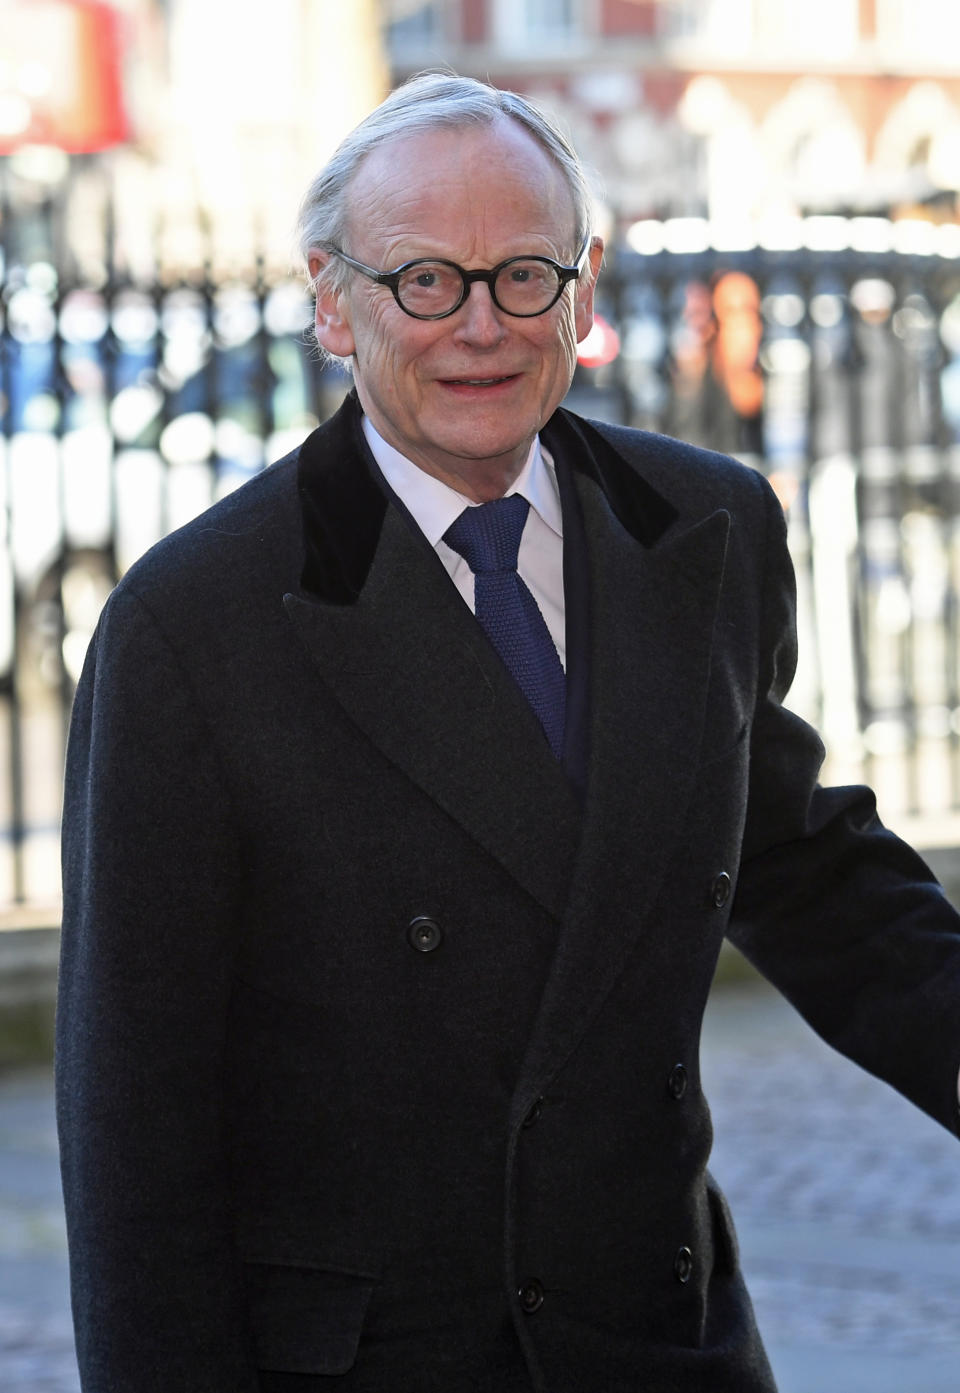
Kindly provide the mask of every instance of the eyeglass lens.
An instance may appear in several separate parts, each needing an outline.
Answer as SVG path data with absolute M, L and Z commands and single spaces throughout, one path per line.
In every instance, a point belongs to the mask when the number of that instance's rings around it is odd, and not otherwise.
M 493 285 L 494 298 L 500 307 L 508 313 L 524 316 L 543 312 L 555 301 L 560 287 L 560 278 L 555 268 L 543 261 L 519 259 L 510 262 L 499 270 Z M 464 284 L 459 272 L 454 266 L 441 262 L 421 262 L 406 271 L 400 278 L 397 289 L 398 297 L 403 307 L 414 314 L 426 316 L 442 315 L 456 307 L 463 295 Z

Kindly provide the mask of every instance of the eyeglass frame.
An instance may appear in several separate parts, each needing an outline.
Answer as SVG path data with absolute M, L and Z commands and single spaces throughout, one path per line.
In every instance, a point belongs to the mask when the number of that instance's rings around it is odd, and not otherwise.
M 488 270 L 468 270 L 443 257 L 430 257 L 416 258 L 402 264 L 393 271 L 379 271 L 351 257 L 340 248 L 332 244 L 327 247 L 330 252 L 377 284 L 389 287 L 398 306 L 407 316 L 423 321 L 438 321 L 454 315 L 468 298 L 472 284 L 479 281 L 487 284 L 493 304 L 503 313 L 515 318 L 534 318 L 546 313 L 556 305 L 568 283 L 579 279 L 584 269 L 592 239 L 588 232 L 581 250 L 572 266 L 565 266 L 548 257 L 536 255 L 525 255 L 508 258 Z M 557 273 L 559 282 L 556 295 L 543 309 L 523 315 L 507 309 L 496 298 L 495 281 L 503 269 L 514 263 L 536 261 L 551 266 Z M 401 277 L 416 265 L 438 265 L 450 267 L 458 273 L 461 279 L 461 296 L 451 308 L 438 314 L 420 314 L 407 308 L 400 300 L 399 285 Z

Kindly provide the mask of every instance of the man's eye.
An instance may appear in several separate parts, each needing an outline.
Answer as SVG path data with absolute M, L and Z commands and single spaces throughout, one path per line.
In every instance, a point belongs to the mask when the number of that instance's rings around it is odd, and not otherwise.
M 432 270 L 425 269 L 417 273 L 414 279 L 414 283 L 417 288 L 429 289 L 435 286 L 437 282 L 437 273 Z
M 531 272 L 530 268 L 524 267 L 515 267 L 511 269 L 510 276 L 511 281 L 515 284 L 526 284 L 531 278 Z

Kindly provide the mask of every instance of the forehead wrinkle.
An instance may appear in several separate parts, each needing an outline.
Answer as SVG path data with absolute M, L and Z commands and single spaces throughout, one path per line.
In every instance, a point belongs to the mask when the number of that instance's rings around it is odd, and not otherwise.
M 438 202 L 442 205 L 467 204 L 466 213 L 459 225 L 461 240 L 457 249 L 465 263 L 472 260 L 473 249 L 485 243 L 491 223 L 495 228 L 499 215 L 499 205 L 491 208 L 465 177 L 459 176 L 454 180 L 436 181 L 425 198 L 423 191 L 381 192 L 371 191 L 371 195 L 356 200 L 350 211 L 347 223 L 353 237 L 356 233 L 368 247 L 375 240 L 378 252 L 392 264 L 399 259 L 391 250 L 403 244 L 420 243 L 424 249 L 408 256 L 430 254 L 450 259 L 451 248 L 438 250 L 436 246 L 439 231 L 432 205 Z
M 360 188 L 351 200 L 348 210 L 347 225 L 352 233 L 374 233 L 379 240 L 395 241 L 405 236 L 423 234 L 425 221 L 424 210 L 425 199 L 422 192 L 411 189 L 391 189 L 385 193 L 372 182 L 368 180 L 369 188 Z
M 413 178 L 404 184 L 392 176 L 396 167 L 385 152 L 388 147 L 382 147 L 370 155 L 358 171 L 348 191 L 346 223 L 352 236 L 359 235 L 369 242 L 371 235 L 386 248 L 406 238 L 429 237 L 433 218 L 431 205 L 449 206 L 457 199 L 471 196 L 471 182 L 462 168 L 455 169 L 452 178 L 445 172 L 432 171 L 428 188 L 418 187 Z M 400 145 L 417 137 L 399 137 L 388 146 Z M 381 178 L 387 174 L 386 189 Z M 400 159 L 409 157 L 404 150 Z

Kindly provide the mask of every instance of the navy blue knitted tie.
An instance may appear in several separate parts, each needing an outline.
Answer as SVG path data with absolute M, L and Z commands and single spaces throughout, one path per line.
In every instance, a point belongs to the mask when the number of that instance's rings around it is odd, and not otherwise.
M 475 615 L 539 719 L 555 756 L 562 757 L 565 711 L 565 677 L 558 653 L 536 601 L 517 571 L 518 551 L 529 508 L 528 500 L 517 494 L 466 509 L 445 532 L 444 540 L 465 559 L 474 575 Z

